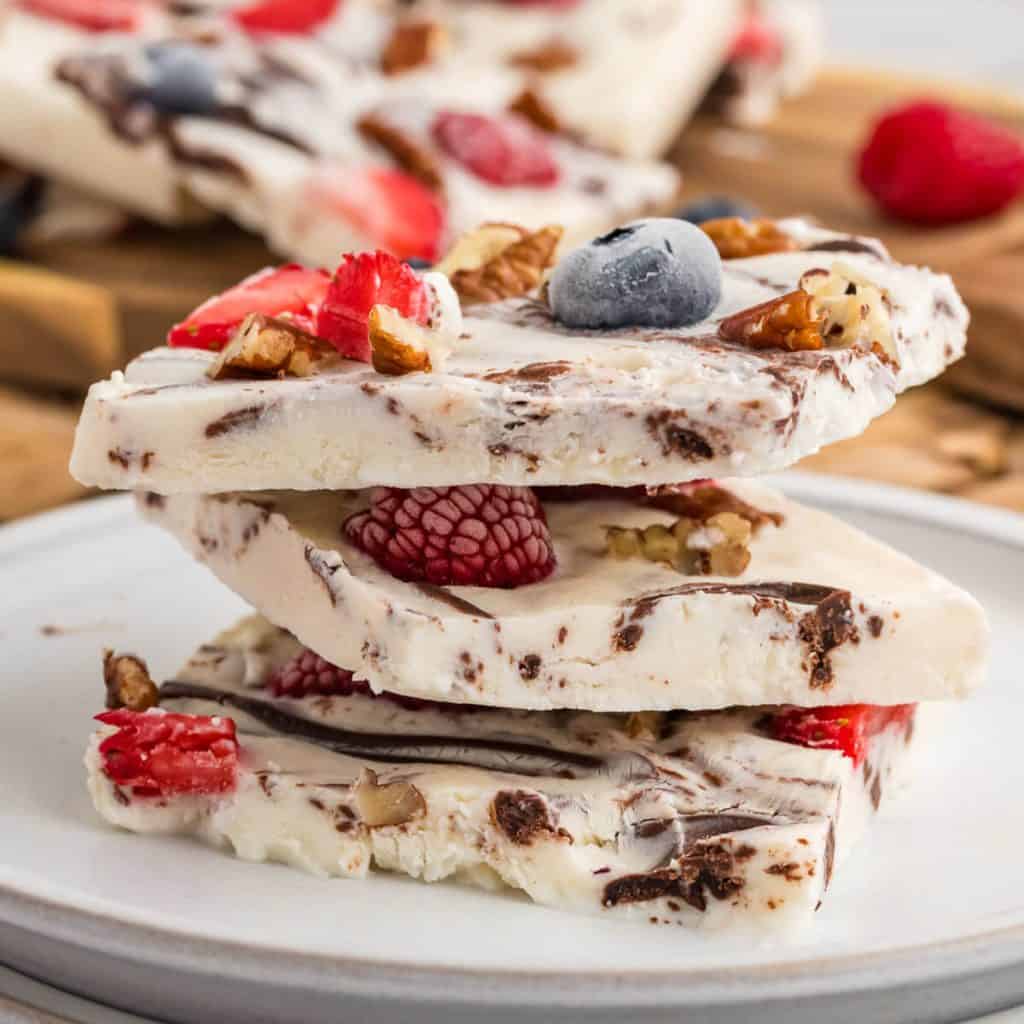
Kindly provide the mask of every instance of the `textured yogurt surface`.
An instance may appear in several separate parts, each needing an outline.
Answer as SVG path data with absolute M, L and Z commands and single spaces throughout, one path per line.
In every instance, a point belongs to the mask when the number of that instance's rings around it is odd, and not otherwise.
M 822 512 L 792 502 L 761 485 L 729 481 L 728 489 L 764 513 L 781 515 L 781 526 L 763 525 L 752 540 L 750 565 L 739 577 L 687 576 L 669 566 L 637 558 L 619 560 L 605 554 L 605 526 L 640 528 L 678 518 L 637 498 L 544 503 L 559 564 L 552 578 L 512 590 L 424 585 L 399 581 L 345 539 L 342 523 L 369 502 L 366 492 L 147 497 L 139 502 L 146 517 L 169 531 L 228 586 L 323 657 L 367 679 L 374 688 L 447 701 L 535 709 L 571 707 L 602 712 L 791 703 L 803 706 L 855 703 L 897 704 L 964 697 L 983 681 L 989 637 L 984 613 L 973 598 L 915 562 Z
M 867 826 L 871 813 L 900 777 L 932 711 L 875 734 L 860 766 L 838 751 L 800 747 L 771 739 L 758 727 L 765 709 L 631 719 L 626 716 L 403 707 L 387 699 L 360 696 L 275 699 L 264 687 L 273 671 L 300 650 L 293 638 L 260 619 L 250 619 L 206 645 L 162 691 L 161 707 L 168 711 L 229 716 L 236 721 L 243 755 L 235 790 L 218 796 L 139 797 L 103 774 L 98 732 L 85 759 L 95 808 L 106 821 L 134 832 L 192 835 L 251 861 L 278 861 L 323 877 L 364 877 L 372 866 L 430 881 L 449 878 L 489 888 L 511 887 L 549 906 L 696 927 L 754 924 L 777 931 L 807 922 L 827 891 L 834 869 Z
M 155 349 L 89 390 L 70 467 L 84 485 L 165 493 L 276 489 L 301 490 L 470 483 L 656 485 L 706 477 L 749 476 L 780 470 L 825 445 L 857 434 L 892 405 L 898 392 L 936 376 L 964 353 L 968 314 L 949 277 L 893 262 L 878 242 L 839 236 L 794 220 L 781 224 L 805 246 L 803 250 L 725 262 L 723 299 L 708 320 L 688 329 L 573 331 L 558 325 L 540 300 L 527 298 L 468 308 L 463 338 L 442 372 L 386 376 L 359 362 L 341 362 L 307 379 L 210 381 L 206 374 L 215 356 L 197 349 Z M 721 340 L 717 327 L 723 318 L 794 290 L 807 270 L 849 266 L 887 294 L 899 368 L 867 350 L 829 347 L 812 353 L 757 349 Z

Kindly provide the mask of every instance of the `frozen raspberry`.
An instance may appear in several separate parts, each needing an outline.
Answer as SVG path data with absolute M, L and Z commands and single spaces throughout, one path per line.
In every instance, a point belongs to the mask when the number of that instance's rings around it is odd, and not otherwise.
M 306 187 L 305 213 L 311 216 L 334 217 L 352 227 L 372 245 L 387 250 L 401 259 L 421 259 L 434 263 L 440 254 L 446 218 L 445 211 L 436 194 L 420 181 L 401 170 L 387 167 L 348 167 L 332 164 L 318 168 L 312 175 Z
M 315 333 L 335 346 L 344 357 L 367 362 L 371 361 L 368 321 L 372 306 L 379 304 L 387 305 L 405 317 L 425 324 L 429 316 L 431 301 L 427 288 L 413 269 L 392 255 L 379 251 L 345 255 L 334 274 L 316 319 Z
M 511 114 L 498 117 L 448 111 L 441 111 L 433 123 L 433 134 L 439 145 L 451 156 L 479 178 L 498 186 L 517 186 L 552 187 L 559 181 L 560 172 L 547 138 L 523 118 Z
M 116 31 L 129 32 L 138 27 L 143 10 L 143 4 L 138 0 L 55 0 L 20 0 L 17 6 L 39 16 L 56 19 L 93 32 Z
M 869 740 L 894 724 L 906 727 L 912 722 L 915 705 L 880 706 L 860 704 L 807 709 L 793 707 L 768 715 L 763 724 L 770 735 L 779 740 L 811 748 L 838 750 L 859 765 L 866 756 Z
M 958 223 L 994 214 L 1009 205 L 1024 189 L 1024 143 L 1012 133 L 987 119 L 926 100 L 888 112 L 876 125 L 859 159 L 859 180 L 887 213 L 906 221 L 929 225 Z
M 183 321 L 175 325 L 168 334 L 167 343 L 172 346 L 220 350 L 249 313 L 260 313 L 272 316 L 287 315 L 301 329 L 312 331 L 316 312 L 328 289 L 330 278 L 326 271 L 289 264 L 276 268 L 265 268 L 224 292 L 204 302 Z
M 309 696 L 349 696 L 353 694 L 371 695 L 372 691 L 366 682 L 355 680 L 352 672 L 335 666 L 308 649 L 305 649 L 274 672 L 267 684 L 274 697 L 299 699 Z
M 251 33 L 304 34 L 311 32 L 333 17 L 342 0 L 258 0 L 233 10 L 231 15 L 235 22 Z
M 529 488 L 494 485 L 470 485 L 466 486 L 412 489 L 380 488 L 373 492 L 370 510 L 353 515 L 345 524 L 345 532 L 352 542 L 398 579 L 448 585 L 513 588 L 541 581 L 552 573 L 556 564 L 554 548 L 541 504 Z
M 103 739 L 99 747 L 105 773 L 117 785 L 128 787 L 138 796 L 205 795 L 228 792 L 235 786 L 239 751 L 234 722 L 227 718 L 169 713 L 156 710 L 141 712 L 119 709 L 96 715 L 97 721 L 116 727 L 118 731 Z
M 763 15 L 755 11 L 749 14 L 733 43 L 729 58 L 732 61 L 747 61 L 773 65 L 777 64 L 783 59 L 784 45 L 780 34 Z

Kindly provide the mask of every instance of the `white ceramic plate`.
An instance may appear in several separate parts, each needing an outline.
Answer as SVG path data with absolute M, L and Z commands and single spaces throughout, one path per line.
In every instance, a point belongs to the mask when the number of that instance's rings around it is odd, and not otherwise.
M 98 651 L 106 645 L 142 652 L 157 675 L 170 674 L 197 643 L 238 616 L 244 606 L 160 533 L 137 522 L 125 497 L 76 506 L 1 531 L 0 667 L 0 961 L 88 996 L 163 1019 L 280 1024 L 293 1021 L 429 1022 L 674 1021 L 690 1010 L 703 1022 L 909 1022 L 954 1021 L 1024 1002 L 1024 697 L 1019 690 L 1024 649 L 1024 519 L 969 504 L 830 479 L 790 476 L 785 483 L 793 495 L 825 505 L 969 587 L 988 607 L 995 629 L 995 659 L 991 686 L 966 706 L 953 708 L 944 741 L 923 760 L 916 790 L 888 805 L 865 842 L 840 873 L 812 931 L 790 942 L 761 942 L 563 915 L 508 897 L 378 875 L 364 882 L 324 882 L 281 867 L 245 864 L 189 842 L 118 834 L 97 823 L 84 791 L 80 760 L 92 713 L 102 704 Z

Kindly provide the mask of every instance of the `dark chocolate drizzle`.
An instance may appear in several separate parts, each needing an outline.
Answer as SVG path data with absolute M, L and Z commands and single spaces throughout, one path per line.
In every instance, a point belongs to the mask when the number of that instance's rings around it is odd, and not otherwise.
M 646 607 L 663 599 L 697 593 L 728 595 L 743 595 L 759 598 L 775 599 L 802 606 L 819 606 L 838 593 L 845 593 L 841 588 L 800 582 L 759 582 L 744 584 L 734 584 L 710 582 L 704 583 L 694 582 L 646 595 L 636 600 L 627 603 L 628 607 Z

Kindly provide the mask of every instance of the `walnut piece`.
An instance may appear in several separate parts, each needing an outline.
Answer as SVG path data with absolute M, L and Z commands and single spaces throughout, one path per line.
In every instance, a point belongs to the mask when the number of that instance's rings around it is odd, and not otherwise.
M 562 126 L 557 115 L 554 110 L 534 89 L 527 87 L 508 104 L 508 111 L 524 118 L 541 131 L 548 134 L 559 134 L 562 130 Z
M 659 488 L 653 493 L 648 493 L 645 504 L 670 513 L 680 518 L 690 518 L 702 523 L 721 513 L 731 512 L 748 521 L 754 533 L 769 525 L 782 526 L 785 517 L 781 513 L 765 511 L 750 504 L 731 491 L 714 482 L 706 482 L 697 484 L 675 485 Z
M 898 355 L 893 334 L 888 296 L 848 263 L 837 261 L 829 271 L 823 269 L 806 272 L 800 282 L 801 290 L 813 296 L 814 314 L 823 320 L 822 333 L 829 347 L 857 347 L 870 350 L 876 345 L 898 366 Z
M 108 649 L 103 654 L 103 672 L 106 689 L 106 707 L 113 709 L 126 708 L 135 711 L 144 711 L 159 704 L 159 690 L 149 674 L 147 663 L 136 656 L 128 654 L 117 654 Z
M 284 316 L 275 318 L 260 314 L 249 314 L 231 337 L 207 372 L 207 376 L 214 380 L 229 378 L 287 375 L 302 377 L 310 376 L 318 361 L 333 353 L 333 348 L 322 340 L 298 328 Z
M 443 178 L 439 163 L 433 151 L 427 147 L 420 144 L 387 119 L 385 114 L 372 112 L 362 116 L 357 123 L 357 128 L 364 139 L 385 149 L 392 157 L 400 168 L 436 192 L 443 192 Z
M 426 813 L 426 802 L 418 789 L 406 781 L 397 781 L 380 785 L 376 773 L 366 769 L 355 788 L 355 798 L 362 821 L 370 828 L 403 825 Z
M 380 373 L 392 376 L 399 376 L 414 372 L 432 372 L 441 370 L 453 347 L 441 332 L 432 330 L 402 316 L 392 308 L 384 305 L 377 305 L 372 308 L 369 317 L 369 335 L 374 369 Z
M 579 60 L 578 50 L 565 41 L 555 36 L 533 49 L 521 51 L 510 56 L 507 61 L 513 66 L 541 72 L 552 72 L 574 66 Z
M 719 335 L 726 340 L 744 344 L 756 349 L 777 348 L 792 351 L 818 350 L 824 347 L 824 317 L 817 314 L 813 297 L 802 289 L 798 290 L 727 317 L 719 325 Z
M 388 75 L 396 75 L 432 62 L 438 57 L 448 43 L 448 34 L 442 24 L 428 20 L 407 20 L 396 25 L 382 52 L 381 59 L 381 69 Z
M 640 557 L 652 562 L 665 564 L 686 575 L 710 575 L 734 577 L 743 573 L 749 565 L 751 558 L 749 546 L 753 531 L 750 521 L 730 512 L 716 514 L 703 523 L 689 518 L 680 518 L 673 525 L 653 524 L 641 530 L 621 527 L 606 527 L 606 551 L 618 559 Z
M 784 232 L 773 219 L 761 218 L 750 221 L 737 217 L 712 220 L 702 223 L 700 227 L 716 245 L 723 260 L 730 260 L 796 250 L 799 246 L 795 239 Z

